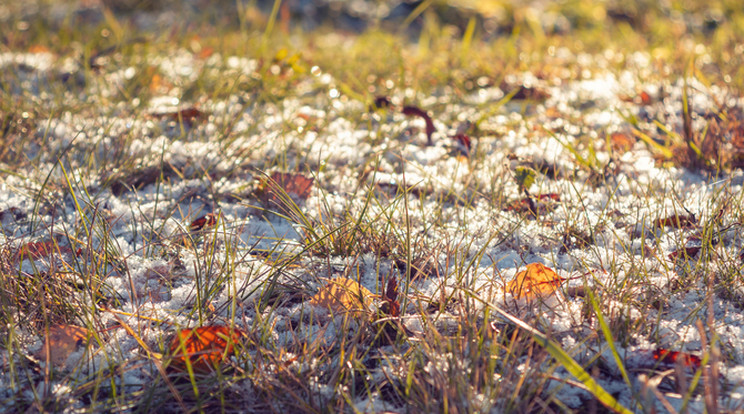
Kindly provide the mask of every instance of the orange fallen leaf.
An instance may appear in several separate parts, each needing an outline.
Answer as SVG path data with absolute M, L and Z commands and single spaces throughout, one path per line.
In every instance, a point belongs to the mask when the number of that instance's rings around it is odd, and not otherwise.
M 652 103 L 652 99 L 651 95 L 647 92 L 646 91 L 642 91 L 639 95 L 640 100 L 640 104 L 645 105 L 649 105 Z
M 311 305 L 319 306 L 333 311 L 345 313 L 347 312 L 351 313 L 355 316 L 360 316 L 366 312 L 372 304 L 373 294 L 367 289 L 355 281 L 343 277 L 339 277 L 328 281 L 310 301 Z
M 624 153 L 632 149 L 632 148 L 636 140 L 629 135 L 621 132 L 614 132 L 609 137 L 610 145 L 613 150 Z
M 73 325 L 68 325 L 60 324 L 51 326 L 45 336 L 44 344 L 38 354 L 41 359 L 50 362 L 55 366 L 60 367 L 64 366 L 69 356 L 81 346 L 86 343 L 90 335 L 89 331 L 85 328 Z
M 519 272 L 513 280 L 507 284 L 507 289 L 512 295 L 518 299 L 526 298 L 530 300 L 540 297 L 546 297 L 552 295 L 560 286 L 565 279 L 557 275 L 555 271 L 539 263 L 532 263 L 528 265 L 526 270 Z
M 208 373 L 218 368 L 233 351 L 233 345 L 241 340 L 243 333 L 240 329 L 215 325 L 180 330 L 174 337 L 170 346 L 170 351 L 173 357 L 172 367 L 180 371 L 185 371 L 189 362 L 196 373 Z

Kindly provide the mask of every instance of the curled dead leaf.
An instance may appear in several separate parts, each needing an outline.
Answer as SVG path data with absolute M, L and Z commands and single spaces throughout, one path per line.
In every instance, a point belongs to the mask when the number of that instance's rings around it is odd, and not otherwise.
M 401 111 L 404 115 L 409 116 L 417 116 L 423 119 L 425 123 L 426 127 L 427 141 L 427 145 L 433 145 L 432 135 L 436 130 L 432 119 L 427 112 L 420 108 L 416 106 L 412 106 L 404 106 Z

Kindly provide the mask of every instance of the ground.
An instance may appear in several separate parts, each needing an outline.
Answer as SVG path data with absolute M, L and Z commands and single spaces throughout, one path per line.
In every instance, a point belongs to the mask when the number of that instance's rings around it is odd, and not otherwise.
M 1 48 L 0 249 L 1 353 L 0 396 L 6 411 L 466 412 L 653 412 L 658 411 L 731 412 L 744 410 L 744 246 L 741 239 L 744 214 L 743 13 L 734 1 L 650 4 L 644 2 L 372 1 L 226 2 L 138 0 L 40 2 L 0 6 Z

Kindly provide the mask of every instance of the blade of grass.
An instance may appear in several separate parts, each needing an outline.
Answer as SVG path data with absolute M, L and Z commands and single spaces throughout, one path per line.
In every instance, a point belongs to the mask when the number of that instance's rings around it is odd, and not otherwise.
M 577 378 L 588 390 L 592 395 L 609 409 L 616 413 L 629 414 L 633 414 L 630 410 L 621 405 L 617 400 L 595 381 L 588 372 L 556 343 L 552 341 L 544 334 L 513 315 L 487 301 L 480 299 L 476 292 L 466 289 L 462 289 L 474 299 L 495 311 L 510 323 L 530 333 L 545 349 L 549 353 L 569 372 Z

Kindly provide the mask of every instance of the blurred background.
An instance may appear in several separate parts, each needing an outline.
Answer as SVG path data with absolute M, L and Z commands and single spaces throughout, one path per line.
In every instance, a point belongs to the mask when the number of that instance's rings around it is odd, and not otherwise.
M 7 1 L 0 5 L 3 44 L 8 45 L 15 32 L 29 30 L 33 24 L 43 24 L 53 31 L 65 26 L 98 25 L 112 18 L 128 22 L 137 30 L 182 32 L 207 27 L 226 29 L 262 29 L 274 19 L 277 29 L 287 32 L 325 30 L 359 33 L 372 28 L 404 33 L 414 40 L 427 25 L 439 24 L 464 32 L 471 20 L 483 39 L 510 34 L 522 27 L 542 35 L 566 34 L 575 30 L 624 28 L 652 34 L 658 21 L 673 22 L 676 34 L 698 34 L 711 37 L 721 26 L 744 27 L 741 2 L 737 0 L 690 1 L 614 0 L 599 1 L 581 0 L 550 1 L 544 0 L 523 1 L 513 0 L 304 0 L 182 0 L 69 0 L 59 1 L 38 0 L 34 1 Z

